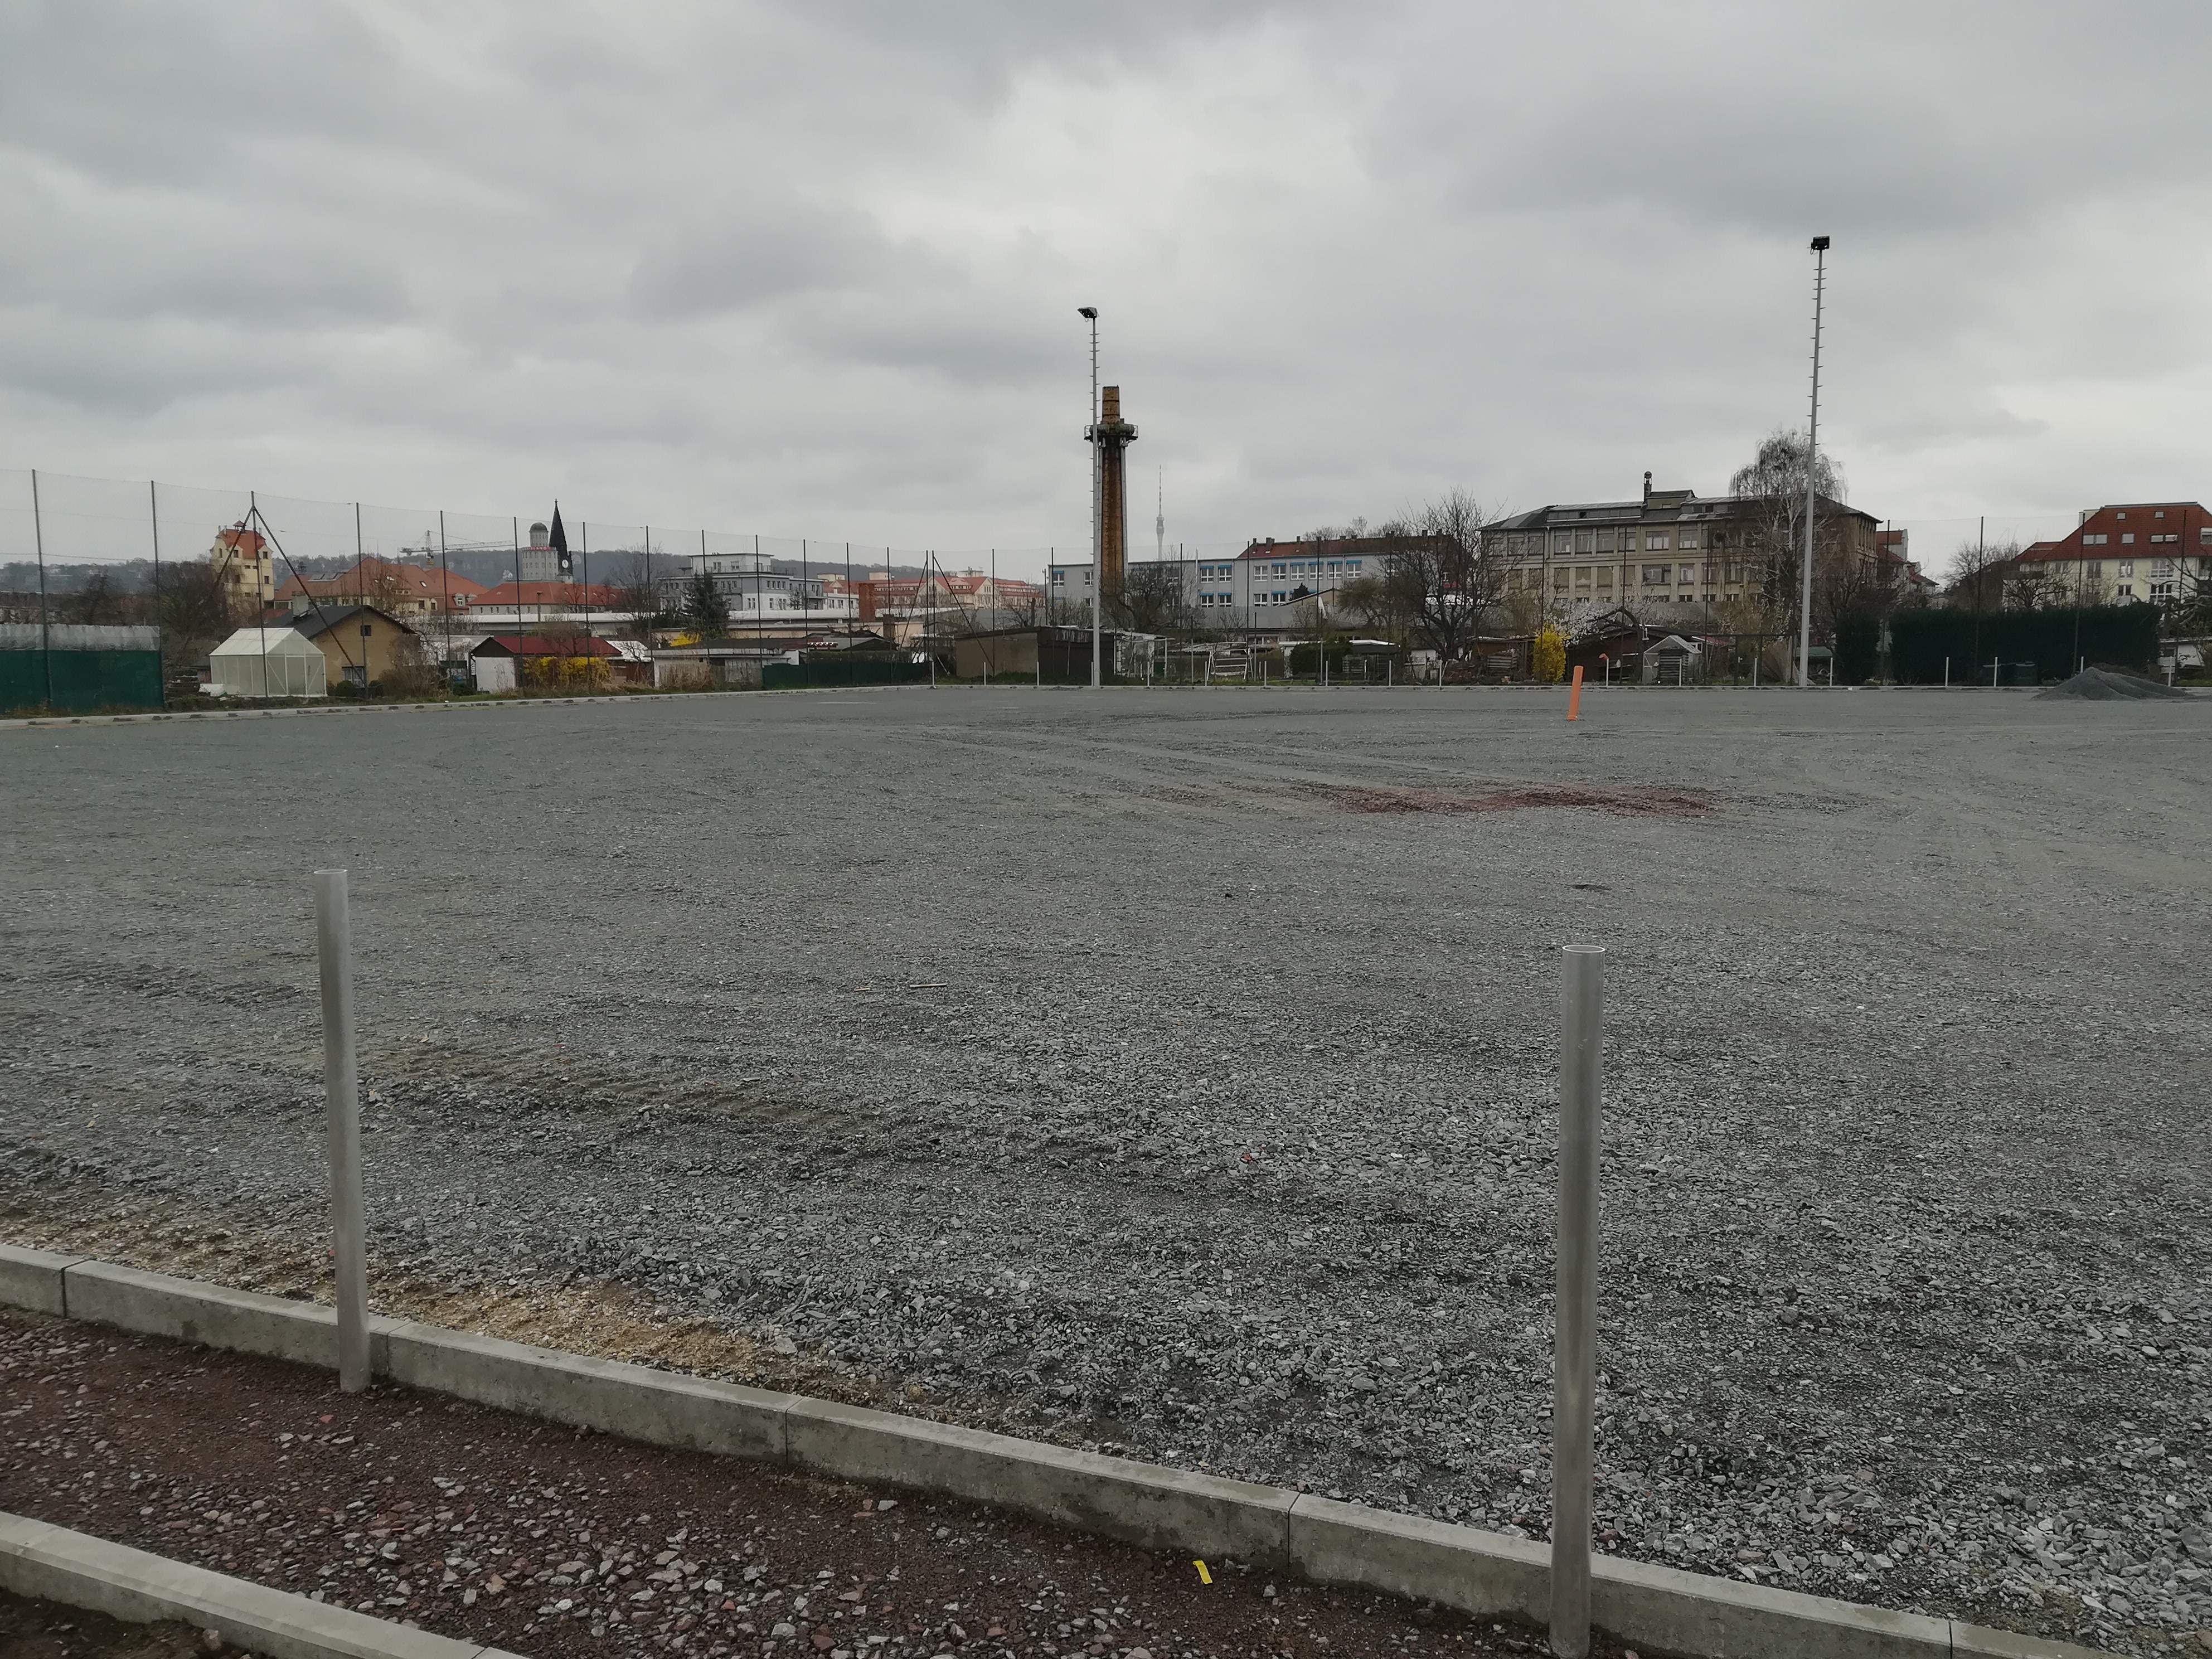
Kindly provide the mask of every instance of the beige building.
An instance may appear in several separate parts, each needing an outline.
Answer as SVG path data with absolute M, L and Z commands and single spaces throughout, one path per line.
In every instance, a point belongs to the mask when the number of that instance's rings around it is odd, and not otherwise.
M 246 529 L 243 523 L 219 530 L 210 552 L 210 562 L 234 617 L 256 615 L 275 599 L 276 586 L 272 551 L 260 532 Z
M 420 665 L 418 637 L 402 623 L 373 606 L 355 605 L 308 610 L 283 618 L 284 624 L 318 646 L 325 658 L 328 686 L 350 684 L 359 686 L 389 680 L 394 672 Z
M 1521 596 L 1547 617 L 1571 625 L 1620 606 L 1641 617 L 1691 620 L 1716 608 L 1763 599 L 1758 513 L 1765 504 L 1735 497 L 1699 498 L 1693 490 L 1652 490 L 1647 473 L 1642 500 L 1547 506 L 1485 526 L 1485 544 L 1504 567 L 1504 597 Z M 1880 523 L 1871 515 L 1823 497 L 1820 504 L 1821 559 L 1872 567 L 1883 562 L 1876 544 Z

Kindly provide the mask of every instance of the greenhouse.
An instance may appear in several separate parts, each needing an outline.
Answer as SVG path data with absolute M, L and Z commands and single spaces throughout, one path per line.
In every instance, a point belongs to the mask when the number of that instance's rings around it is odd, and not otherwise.
M 210 695 L 252 698 L 321 697 L 327 696 L 327 668 L 325 655 L 317 645 L 290 627 L 247 627 L 238 629 L 210 653 Z

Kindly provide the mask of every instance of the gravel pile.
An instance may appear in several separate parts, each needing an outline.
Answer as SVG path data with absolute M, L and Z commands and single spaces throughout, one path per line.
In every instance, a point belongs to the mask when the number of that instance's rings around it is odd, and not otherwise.
M 591 1655 L 932 1659 L 939 1654 L 1185 1659 L 1394 1653 L 1498 1656 L 1537 1650 L 1533 1634 L 1400 1601 L 1268 1579 L 1245 1563 L 1158 1555 L 951 1501 L 884 1496 L 697 1454 L 659 1451 L 386 1387 L 349 1397 L 308 1369 L 0 1315 L 0 1376 L 14 1405 L 0 1468 L 11 1509 L 313 1599 L 540 1659 Z M 177 1659 L 174 1626 L 160 1626 L 111 1659 Z
M 2136 701 L 2195 701 L 2195 694 L 2190 690 L 2139 676 L 2089 667 L 2063 682 L 2038 692 L 2036 700 Z
M 2212 1301 L 2207 931 L 2203 712 L 1901 694 L 1587 692 L 1578 725 L 1545 694 L 972 691 L 627 703 L 410 721 L 217 723 L 8 733 L 16 802 L 7 836 L 0 1134 L 18 1234 L 155 1218 L 188 1241 L 219 1226 L 310 1243 L 319 1227 L 319 1062 L 306 872 L 334 862 L 354 870 L 374 1237 L 387 1277 L 494 1290 L 523 1308 L 608 1285 L 741 1334 L 714 1369 L 1530 1534 L 1545 1527 L 1555 944 L 1611 948 L 1599 1526 L 1613 1553 L 2148 1653 L 2212 1626 Z M 331 779 L 275 806 L 267 780 Z

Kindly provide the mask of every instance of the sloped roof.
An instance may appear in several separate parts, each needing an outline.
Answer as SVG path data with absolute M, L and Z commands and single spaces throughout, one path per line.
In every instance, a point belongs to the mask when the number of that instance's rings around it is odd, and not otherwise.
M 405 624 L 376 607 L 361 605 L 349 605 L 338 607 L 324 607 L 319 611 L 313 609 L 289 618 L 288 625 L 311 641 L 350 620 L 367 616 L 379 619 L 402 631 L 412 632 Z
M 596 636 L 584 635 L 562 640 L 534 635 L 495 635 L 488 637 L 470 653 L 471 656 L 485 655 L 623 657 L 625 653 L 608 641 Z
M 238 657 L 252 658 L 311 655 L 320 661 L 323 655 L 321 648 L 294 628 L 288 626 L 269 627 L 249 626 L 239 629 L 211 651 L 210 657 Z

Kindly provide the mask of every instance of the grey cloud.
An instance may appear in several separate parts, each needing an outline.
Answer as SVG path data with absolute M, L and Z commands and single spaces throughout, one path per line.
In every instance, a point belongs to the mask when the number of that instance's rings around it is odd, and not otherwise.
M 771 0 L 678 9 L 509 0 L 446 9 L 404 0 L 84 0 L 0 15 L 0 462 L 465 506 L 562 493 L 589 514 L 949 546 L 1074 542 L 1088 517 L 1080 428 L 1088 370 L 1078 302 L 1104 307 L 1106 362 L 1143 433 L 1136 463 L 1166 469 L 1170 538 L 1205 543 L 1388 512 L 1455 483 L 1520 503 L 1631 489 L 1644 467 L 1711 489 L 1770 428 L 1802 419 L 1808 234 L 1835 234 L 1827 419 L 1860 501 L 1894 517 L 1985 499 L 1992 514 L 2198 487 L 2191 437 L 2155 411 L 2209 391 L 2196 271 L 2212 256 L 2212 137 L 2182 88 L 2212 29 L 2200 7 L 2147 0 L 2116 13 L 2036 0 L 1753 7 L 1726 3 L 1171 4 L 1145 0 L 1115 15 L 1001 0 Z

